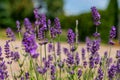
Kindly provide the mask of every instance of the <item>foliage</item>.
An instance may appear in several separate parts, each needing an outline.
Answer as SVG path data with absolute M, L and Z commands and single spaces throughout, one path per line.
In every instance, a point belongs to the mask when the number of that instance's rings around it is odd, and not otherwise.
M 33 8 L 33 4 L 31 0 L 1 0 L 0 3 L 0 25 L 2 28 L 5 27 L 9 26 L 13 28 L 15 28 L 15 24 L 14 26 L 15 22 L 16 18 L 17 19 L 21 21 L 23 19 L 25 18 L 23 17 L 27 17 L 31 16 Z
M 57 16 L 65 14 L 64 13 L 63 9 L 64 1 L 62 0 L 55 0 L 49 1 L 51 0 L 45 0 L 47 8 L 47 13 L 48 17 L 52 19 Z

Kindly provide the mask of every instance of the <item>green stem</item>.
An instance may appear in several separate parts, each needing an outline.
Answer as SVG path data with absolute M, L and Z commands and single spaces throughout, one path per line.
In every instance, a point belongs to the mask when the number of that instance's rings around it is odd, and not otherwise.
M 78 20 L 76 20 L 76 30 L 75 28 L 76 36 L 76 45 L 78 48 L 78 36 L 79 38 L 78 33 Z
M 45 55 L 45 59 L 47 59 L 46 48 L 46 43 L 44 46 Z M 47 80 L 47 71 L 46 73 L 45 80 Z
M 53 43 L 54 53 L 53 53 L 55 60 L 55 67 L 56 65 L 56 60 L 57 62 L 56 58 L 55 49 L 55 43 L 53 39 Z
M 37 75 L 38 72 L 36 70 L 36 65 L 33 60 L 31 56 L 29 56 L 30 58 L 30 72 L 32 77 L 34 77 L 34 75 L 35 75 L 36 80 L 40 80 L 38 78 L 38 73 Z M 33 71 L 34 71 L 34 72 L 33 73 Z M 33 74 L 34 73 L 36 74 Z
M 40 61 L 41 59 L 40 63 L 41 61 L 41 67 L 42 65 L 42 45 L 40 45 Z
M 39 80 L 39 75 L 36 69 L 37 67 L 36 68 L 37 61 L 36 63 L 37 59 L 34 64 L 34 62 L 33 61 L 33 66 L 34 70 L 37 80 Z
M 87 80 L 90 80 L 91 79 L 90 75 L 91 69 L 90 67 L 89 72 L 87 78 Z
M 10 69 L 13 80 L 14 80 L 14 78 L 12 68 L 10 63 Z
M 22 33 L 18 32 L 20 42 L 22 40 L 21 35 L 21 34 Z
M 45 59 L 47 59 L 46 48 L 46 43 L 44 46 L 45 55 Z
M 62 80 L 62 79 L 61 72 L 62 74 L 61 66 L 60 69 L 60 80 Z M 60 35 L 58 33 L 58 41 L 60 44 Z M 60 62 L 61 60 L 61 52 L 59 56 Z
M 111 54 L 111 50 L 112 46 L 110 44 L 110 48 L 108 58 L 110 58 Z

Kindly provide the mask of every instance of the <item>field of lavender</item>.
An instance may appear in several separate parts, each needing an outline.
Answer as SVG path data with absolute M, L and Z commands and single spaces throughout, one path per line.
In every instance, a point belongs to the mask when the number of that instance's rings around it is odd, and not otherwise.
M 3 43 L 0 48 L 0 80 L 120 80 L 120 52 L 119 48 L 114 46 L 115 43 L 113 39 L 116 37 L 116 28 L 112 25 L 110 32 L 108 46 L 103 46 L 103 44 L 101 48 L 101 41 L 100 34 L 97 29 L 101 23 L 100 20 L 101 17 L 99 13 L 96 8 L 97 7 L 92 7 L 91 10 L 92 15 L 93 19 L 93 22 L 96 27 L 95 33 L 93 33 L 93 38 L 86 37 L 86 44 L 78 44 L 80 43 L 78 39 L 79 34 L 78 33 L 78 20 L 76 20 L 76 23 L 75 32 L 71 29 L 69 29 L 66 33 L 67 42 L 61 43 L 62 38 L 61 37 L 62 31 L 59 19 L 57 18 L 54 19 L 54 22 L 51 22 L 51 20 L 46 18 L 47 17 L 43 14 L 38 14 L 38 10 L 36 8 L 34 11 L 34 15 L 36 20 L 33 26 L 27 17 L 24 20 L 24 24 L 25 30 L 24 34 L 21 34 L 21 25 L 19 21 L 16 21 L 16 25 L 19 38 L 19 41 L 16 41 L 16 38 L 14 32 L 9 28 L 6 29 L 6 34 L 8 38 L 8 40 L 4 41 L 4 40 L 0 42 Z

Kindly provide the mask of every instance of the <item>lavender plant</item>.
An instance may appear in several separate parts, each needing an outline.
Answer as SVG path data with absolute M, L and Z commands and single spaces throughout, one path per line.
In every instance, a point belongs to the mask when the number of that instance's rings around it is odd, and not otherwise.
M 14 32 L 10 29 L 12 28 L 7 28 L 6 33 L 8 40 L 5 41 L 4 47 L 0 47 L 0 80 L 119 80 L 120 78 L 120 50 L 116 50 L 116 56 L 113 63 L 110 53 L 111 53 L 111 48 L 114 44 L 113 39 L 115 38 L 116 34 L 116 28 L 113 26 L 110 31 L 109 42 L 110 48 L 109 52 L 105 52 L 103 57 L 99 54 L 102 54 L 99 52 L 100 46 L 101 41 L 100 34 L 97 29 L 101 22 L 100 21 L 101 16 L 100 15 L 96 8 L 97 7 L 92 7 L 91 10 L 92 12 L 93 22 L 96 28 L 95 32 L 93 36 L 95 38 L 91 39 L 88 37 L 86 37 L 86 47 L 81 48 L 81 52 L 78 48 L 79 47 L 78 34 L 78 20 L 76 20 L 76 25 L 75 32 L 71 29 L 68 30 L 67 35 L 67 41 L 66 45 L 70 46 L 68 47 L 63 47 L 61 42 L 61 35 L 62 31 L 59 18 L 56 17 L 52 23 L 50 19 L 47 20 L 46 16 L 43 14 L 39 14 L 37 9 L 34 10 L 35 22 L 33 25 L 28 18 L 24 18 L 24 24 L 25 30 L 24 34 L 21 34 L 21 25 L 19 21 L 17 19 L 16 24 L 16 25 L 19 36 L 19 41 L 20 39 L 22 46 L 17 47 L 16 49 L 15 43 L 17 42 L 15 38 Z M 19 68 L 19 70 L 15 70 L 13 69 L 14 65 L 15 62 Z M 10 72 L 8 69 L 10 66 Z M 57 41 L 54 39 L 58 38 Z M 49 36 L 50 38 L 47 37 Z

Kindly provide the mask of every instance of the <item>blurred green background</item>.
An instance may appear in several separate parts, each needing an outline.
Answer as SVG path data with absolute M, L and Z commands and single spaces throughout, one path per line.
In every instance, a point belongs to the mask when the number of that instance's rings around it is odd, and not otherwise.
M 34 17 L 33 10 L 35 7 L 38 8 L 40 13 L 45 13 L 49 19 L 53 20 L 55 17 L 59 17 L 60 19 L 61 25 L 65 32 L 68 28 L 70 28 L 74 29 L 75 27 L 75 21 L 76 19 L 79 20 L 79 39 L 82 41 L 84 41 L 86 36 L 90 36 L 94 33 L 95 29 L 94 25 L 93 24 L 91 13 L 90 11 L 82 13 L 78 13 L 73 15 L 70 15 L 66 14 L 66 12 L 64 8 L 66 0 L 0 0 L 0 27 L 2 30 L 6 28 L 6 27 L 10 27 L 14 29 L 16 29 L 16 24 L 15 26 L 16 20 L 19 20 L 22 24 L 25 17 L 27 17 L 33 22 L 35 20 Z M 118 31 L 116 32 L 119 32 L 118 27 L 119 29 L 120 23 L 120 10 L 119 6 L 120 2 L 119 0 L 107 0 L 108 3 L 107 8 L 103 9 L 99 9 L 99 11 L 101 15 L 101 25 L 98 27 L 98 31 L 101 33 L 101 37 L 103 42 L 107 42 L 109 37 L 109 31 L 111 27 L 111 26 L 115 25 Z M 74 7 L 72 4 L 71 7 Z M 83 3 L 79 3 L 80 5 Z M 117 38 L 119 36 L 118 34 Z M 68 0 L 70 1 L 72 0 Z M 94 0 L 93 1 L 94 3 Z M 71 9 L 72 11 L 72 8 Z

